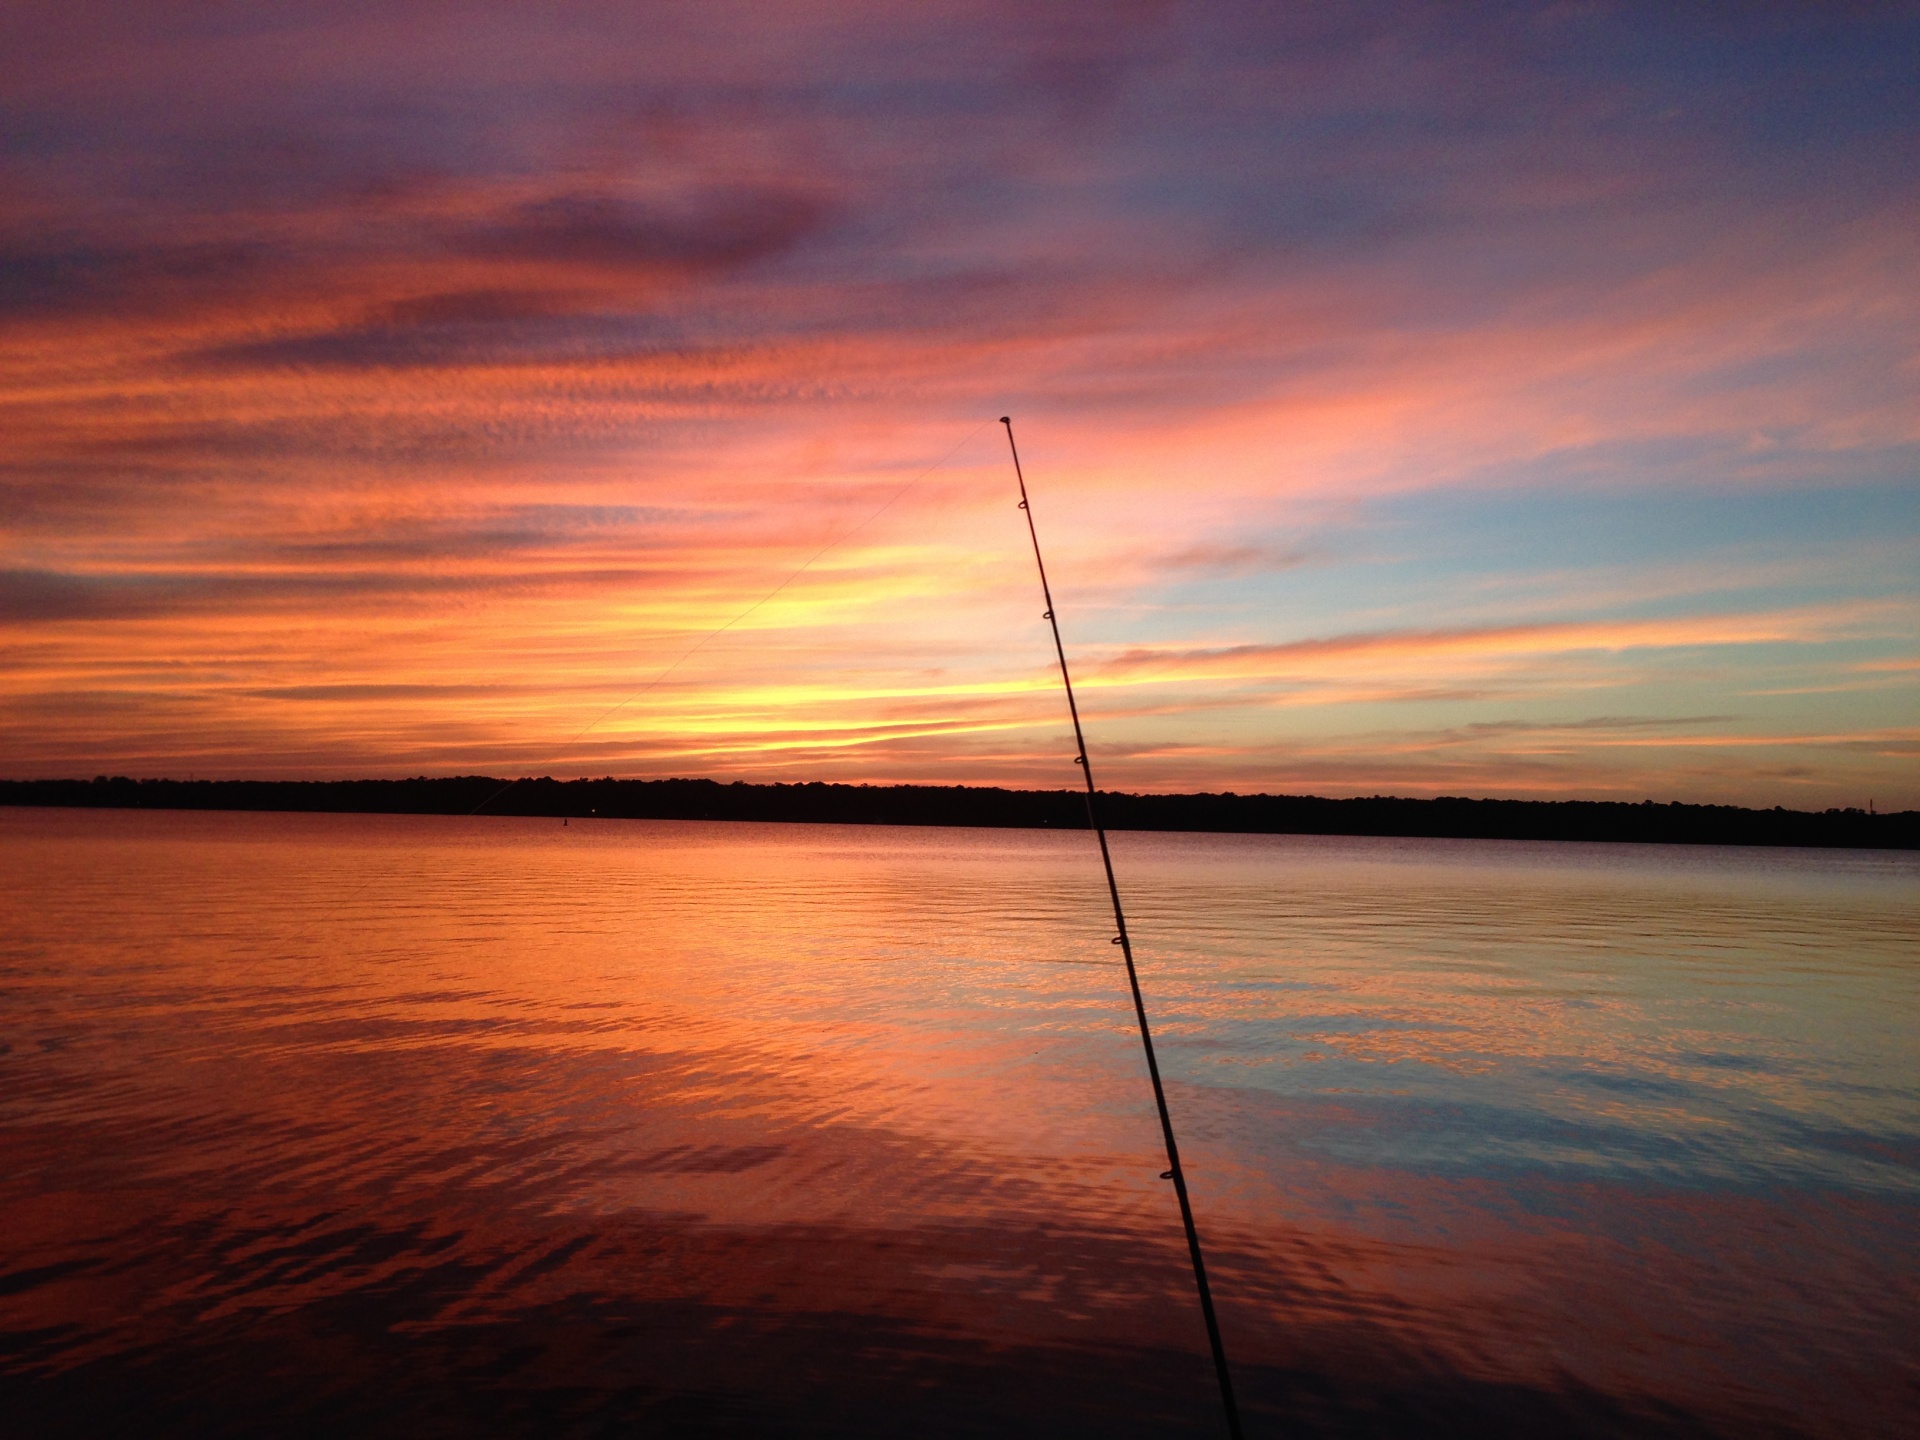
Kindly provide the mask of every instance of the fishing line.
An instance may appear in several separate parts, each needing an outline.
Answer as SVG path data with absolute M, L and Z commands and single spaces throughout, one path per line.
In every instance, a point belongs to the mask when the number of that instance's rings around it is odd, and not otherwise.
M 1010 417 L 1002 416 L 1020 490 L 1019 508 L 1025 513 L 1046 607 L 1044 617 L 1051 626 L 1077 747 L 1075 761 L 1084 773 L 1088 822 L 1097 837 L 1117 932 L 1110 942 L 1121 949 L 1170 1167 L 1160 1178 L 1172 1180 L 1177 1195 L 1201 1307 L 1212 1352 L 1229 1434 L 1239 1440 L 1242 1434 L 1230 1373 L 1207 1279 L 1203 1255 L 1158 1065 L 1106 834 L 1097 812 L 1098 793 L 1092 773 L 1054 604 L 1044 566 Z
M 658 674 L 592 721 L 562 746 L 544 764 L 550 764 L 566 754 L 579 740 L 662 682 L 690 658 L 719 636 L 745 620 L 776 597 L 827 554 L 845 543 L 876 520 L 931 473 L 940 468 L 978 435 L 988 422 L 982 421 L 939 459 L 914 476 L 864 519 L 828 543 L 766 594 L 722 625 L 707 633 Z M 467 813 L 475 816 L 527 777 L 519 776 L 509 781 Z

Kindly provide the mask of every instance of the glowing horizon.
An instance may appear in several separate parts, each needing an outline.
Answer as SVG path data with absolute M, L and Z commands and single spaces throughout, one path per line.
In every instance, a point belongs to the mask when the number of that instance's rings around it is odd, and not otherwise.
M 333 15 L 22 5 L 1 22 L 0 453 L 0 773 L 285 778 L 467 772 L 1072 785 L 1071 749 L 997 415 L 1014 414 L 1102 783 L 1117 789 L 1575 796 L 1762 804 L 1920 806 L 1920 286 L 1915 20 L 1896 11 L 1677 17 L 1661 7 L 1176 6 L 1078 18 L 985 4 L 628 8 L 587 3 L 551 10 L 377 4 Z M 930 465 L 911 490 L 738 623 L 713 636 Z

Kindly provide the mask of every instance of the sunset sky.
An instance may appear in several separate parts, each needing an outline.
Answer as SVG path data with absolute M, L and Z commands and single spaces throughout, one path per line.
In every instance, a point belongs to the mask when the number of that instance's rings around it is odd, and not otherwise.
M 1117 789 L 1607 797 L 1813 807 L 1920 803 L 1920 7 L 1863 4 L 138 4 L 9 2 L 0 37 L 0 775 L 276 777 L 490 773 L 1073 785 L 1072 751 L 999 415 L 1013 414 L 1102 782 Z

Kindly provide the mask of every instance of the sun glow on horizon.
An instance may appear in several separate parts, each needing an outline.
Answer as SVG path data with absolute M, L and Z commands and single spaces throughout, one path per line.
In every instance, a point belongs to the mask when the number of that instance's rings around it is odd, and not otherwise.
M 1064 714 L 997 415 L 1013 412 L 1103 781 L 1119 788 L 1572 795 L 1772 803 L 1916 805 L 1920 534 L 1920 208 L 1900 26 L 1835 18 L 1817 55 L 1788 18 L 1748 29 L 1655 12 L 1436 22 L 1417 6 L 1365 5 L 1342 42 L 1287 9 L 1174 7 L 1155 18 L 1002 17 L 991 27 L 880 5 L 851 33 L 833 5 L 760 16 L 750 48 L 720 18 L 684 15 L 670 34 L 592 3 L 566 24 L 488 9 L 513 73 L 448 43 L 447 18 L 397 5 L 375 32 L 348 18 L 214 20 L 166 45 L 66 28 L 50 7 L 23 6 L 0 58 L 24 140 L 0 154 L 1 747 L 6 775 L 394 776 L 431 770 L 1070 785 Z

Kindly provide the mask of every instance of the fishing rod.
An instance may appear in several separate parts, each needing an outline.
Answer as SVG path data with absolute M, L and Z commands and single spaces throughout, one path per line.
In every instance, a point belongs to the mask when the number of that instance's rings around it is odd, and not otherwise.
M 1054 604 L 1051 595 L 1010 417 L 1003 417 L 1020 492 L 1019 507 L 1025 514 L 1046 606 L 1044 617 L 1051 626 L 1077 747 L 1075 762 L 1083 771 L 1086 789 L 1085 800 L 1089 825 L 1097 837 L 1117 930 L 1111 942 L 1121 948 L 1170 1168 L 1160 1178 L 1172 1180 L 1177 1195 L 1195 1279 L 1217 1375 L 1229 1434 L 1235 1440 L 1241 1440 L 1242 1432 L 1228 1365 L 1207 1278 L 1203 1255 L 1156 1056 L 1106 834 L 1097 810 L 1098 793 L 1092 773 Z

